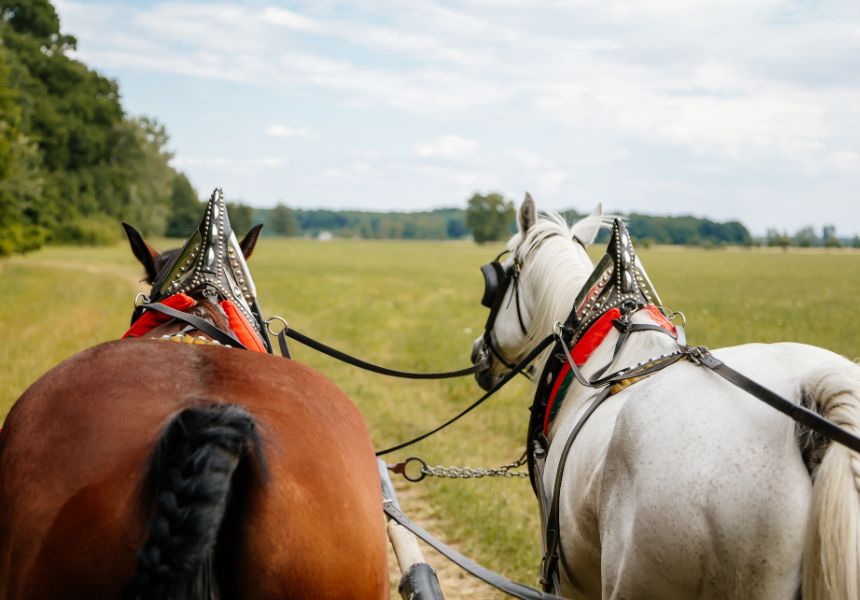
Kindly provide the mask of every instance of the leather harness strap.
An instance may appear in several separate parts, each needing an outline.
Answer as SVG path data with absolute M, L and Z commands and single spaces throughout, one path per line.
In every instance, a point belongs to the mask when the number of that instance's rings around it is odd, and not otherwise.
M 410 440 L 384 450 L 376 452 L 376 456 L 382 456 L 416 443 L 430 436 L 452 424 L 476 408 L 488 399 L 526 367 L 547 347 L 554 342 L 555 338 L 552 334 L 543 339 L 526 357 L 525 357 L 511 370 L 503 377 L 487 392 L 477 400 L 446 422 L 427 432 Z
M 802 406 L 791 402 L 726 365 L 703 347 L 687 347 L 686 351 L 692 361 L 707 368 L 736 386 L 743 390 L 799 423 L 856 452 L 860 452 L 860 438 L 813 411 Z
M 557 568 L 561 553 L 560 547 L 559 498 L 562 479 L 562 473 L 566 460 L 574 441 L 586 422 L 594 412 L 611 394 L 611 387 L 607 385 L 592 402 L 576 424 L 568 437 L 560 457 L 552 497 L 550 509 L 547 518 L 547 525 L 545 535 L 545 553 L 541 563 L 541 585 L 545 591 L 559 590 L 558 572 Z
M 139 304 L 139 307 L 155 311 L 190 325 L 204 334 L 221 343 L 243 349 L 248 348 L 231 333 L 223 330 L 203 319 L 194 315 L 177 310 L 159 302 Z
M 511 596 L 525 600 L 565 600 L 561 597 L 550 593 L 545 593 L 504 577 L 487 569 L 464 556 L 449 546 L 436 539 L 425 530 L 411 521 L 393 502 L 387 501 L 382 504 L 386 515 L 411 532 L 467 572 L 495 588 Z

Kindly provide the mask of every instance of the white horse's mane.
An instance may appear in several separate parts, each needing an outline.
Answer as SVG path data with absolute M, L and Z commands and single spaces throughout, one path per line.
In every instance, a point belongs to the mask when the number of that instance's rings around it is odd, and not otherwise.
M 592 244 L 600 229 L 611 227 L 615 216 L 590 215 L 570 225 L 561 214 L 554 211 L 542 211 L 536 223 L 528 229 L 524 238 L 520 232 L 509 241 L 508 248 L 523 265 L 522 277 L 530 281 L 529 289 L 530 297 L 526 299 L 527 306 L 532 310 L 528 332 L 518 353 L 525 348 L 531 348 L 552 331 L 555 321 L 562 320 L 570 313 L 573 303 L 594 267 L 584 248 L 574 238 L 578 238 L 586 244 Z

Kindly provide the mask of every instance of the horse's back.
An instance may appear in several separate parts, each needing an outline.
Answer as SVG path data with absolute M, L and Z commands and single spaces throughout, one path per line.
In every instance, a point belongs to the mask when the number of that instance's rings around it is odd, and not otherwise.
M 171 416 L 185 407 L 238 403 L 253 415 L 262 438 L 267 472 L 243 491 L 241 524 L 229 523 L 230 546 L 217 550 L 227 597 L 328 597 L 387 598 L 387 567 L 381 497 L 373 450 L 364 421 L 353 403 L 331 382 L 305 366 L 275 357 L 213 346 L 194 346 L 151 340 L 111 342 L 78 354 L 49 372 L 25 393 L 8 415 L 0 445 L 0 597 L 110 596 L 118 594 L 135 570 L 136 552 L 146 537 L 145 524 L 149 508 L 138 502 L 152 449 Z
M 793 598 L 798 590 L 800 565 L 812 487 L 796 441 L 793 421 L 703 368 L 682 362 L 627 389 L 595 413 L 574 446 L 573 454 L 582 453 L 566 465 L 565 480 L 585 482 L 562 506 L 563 516 L 576 522 L 574 539 L 596 537 L 598 546 L 583 553 L 572 544 L 565 545 L 573 564 L 598 560 L 601 582 L 582 582 L 594 598 Z M 785 397 L 799 400 L 799 383 L 804 372 L 837 357 L 825 351 L 795 344 L 741 346 L 715 352 L 722 360 Z M 583 514 L 595 517 L 593 533 L 582 521 Z

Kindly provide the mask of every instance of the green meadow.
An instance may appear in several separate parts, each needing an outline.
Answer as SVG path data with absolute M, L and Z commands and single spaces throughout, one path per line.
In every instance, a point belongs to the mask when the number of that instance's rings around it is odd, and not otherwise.
M 460 368 L 468 363 L 472 341 L 481 330 L 487 313 L 479 303 L 483 283 L 478 268 L 497 254 L 501 245 L 478 246 L 467 242 L 329 241 L 262 239 L 250 262 L 265 315 L 282 315 L 294 328 L 368 360 L 396 368 L 422 371 Z M 853 359 L 860 357 L 860 253 L 848 251 L 707 250 L 655 247 L 640 254 L 667 307 L 686 313 L 689 342 L 715 347 L 754 341 L 799 341 L 826 347 Z M 121 336 L 127 326 L 141 271 L 125 245 L 107 248 L 49 247 L 28 256 L 0 260 L 0 415 L 4 415 L 28 384 L 65 358 L 86 347 Z M 430 508 L 446 539 L 466 554 L 507 575 L 535 585 L 540 555 L 537 507 L 526 479 L 482 480 L 425 480 L 417 485 L 416 497 Z M 292 343 L 294 357 L 326 374 L 352 397 L 364 413 L 375 443 L 379 449 L 416 435 L 448 418 L 482 393 L 471 378 L 434 382 L 416 382 L 387 378 L 354 369 Z M 517 458 L 522 451 L 532 389 L 524 379 L 516 381 L 486 405 L 451 428 L 391 459 L 417 454 L 434 464 L 494 467 Z

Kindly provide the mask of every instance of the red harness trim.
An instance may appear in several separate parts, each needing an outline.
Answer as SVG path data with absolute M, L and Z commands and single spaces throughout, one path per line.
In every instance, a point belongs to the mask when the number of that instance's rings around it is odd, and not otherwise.
M 121 338 L 136 337 L 140 337 L 145 335 L 158 326 L 171 320 L 173 318 L 153 310 L 148 310 L 140 316 L 130 328 L 125 333 Z M 184 293 L 180 293 L 168 297 L 162 300 L 162 303 L 177 310 L 185 312 L 197 304 L 195 300 Z
M 259 336 L 244 316 L 235 306 L 230 300 L 226 299 L 219 303 L 228 318 L 229 325 L 239 341 L 241 342 L 250 350 L 263 353 L 268 353 Z
M 219 303 L 227 316 L 230 328 L 238 340 L 250 350 L 263 353 L 268 353 L 260 337 L 253 328 L 230 300 L 225 300 Z M 148 310 L 136 321 L 122 337 L 123 338 L 144 336 L 157 327 L 171 320 L 173 318 L 153 310 Z M 198 304 L 195 300 L 184 293 L 179 293 L 165 298 L 161 302 L 170 307 L 184 312 Z
M 614 327 L 613 321 L 621 317 L 621 311 L 614 307 L 594 322 L 571 350 L 571 356 L 574 362 L 578 367 L 584 364 L 605 339 Z M 553 413 L 553 406 L 563 385 L 570 374 L 570 364 L 565 362 L 560 370 L 552 388 L 549 399 L 547 403 L 544 417 L 543 432 L 547 434 L 550 422 L 550 418 Z M 647 312 L 655 324 L 676 335 L 675 327 L 662 313 L 655 305 L 648 305 L 640 309 Z

